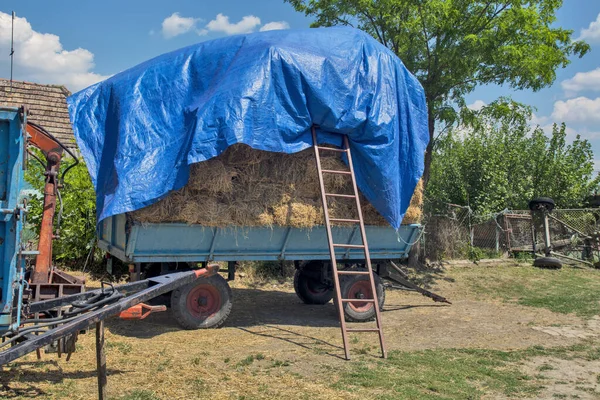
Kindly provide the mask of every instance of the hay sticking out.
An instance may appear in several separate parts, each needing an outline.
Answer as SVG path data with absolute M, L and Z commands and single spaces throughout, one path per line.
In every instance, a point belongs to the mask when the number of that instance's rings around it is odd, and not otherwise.
M 413 194 L 408 208 L 403 219 L 402 223 L 405 224 L 420 223 L 422 220 L 423 208 L 423 181 L 419 180 Z
M 295 154 L 274 153 L 256 150 L 242 144 L 236 144 L 214 159 L 192 165 L 188 185 L 150 206 L 131 213 L 134 220 L 148 223 L 171 222 L 182 222 L 207 226 L 288 226 L 306 228 L 324 224 L 318 179 L 313 150 L 309 149 Z M 328 203 L 331 216 L 339 218 L 355 218 L 355 199 L 329 198 Z M 332 193 L 352 194 L 352 185 L 349 175 L 324 174 L 326 189 Z M 419 222 L 421 217 L 422 186 L 419 182 L 403 223 Z M 387 221 L 360 195 L 366 225 L 388 225 Z M 337 153 L 325 152 L 321 156 L 322 168 L 334 170 L 347 169 Z

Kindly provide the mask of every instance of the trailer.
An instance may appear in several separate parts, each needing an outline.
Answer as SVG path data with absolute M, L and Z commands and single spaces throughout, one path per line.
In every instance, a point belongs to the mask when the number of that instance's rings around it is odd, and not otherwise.
M 293 261 L 296 267 L 294 286 L 297 295 L 306 304 L 326 304 L 334 297 L 334 289 L 326 227 L 318 226 L 308 229 L 276 226 L 268 227 L 209 227 L 179 223 L 139 223 L 126 214 L 120 214 L 103 220 L 98 230 L 98 246 L 109 254 L 130 265 L 130 277 L 132 281 L 199 267 L 211 262 L 227 262 L 227 280 L 219 275 L 198 279 L 196 288 L 184 287 L 171 293 L 165 301 L 178 323 L 188 329 L 217 327 L 222 325 L 229 314 L 232 306 L 231 291 L 227 282 L 235 278 L 236 263 L 242 261 Z M 389 282 L 388 287 L 416 290 L 398 268 L 396 263 L 406 260 L 413 244 L 417 241 L 423 228 L 418 224 L 403 225 L 397 232 L 392 227 L 366 226 L 371 261 L 374 269 L 379 305 L 383 306 L 385 299 L 383 278 Z M 346 321 L 360 322 L 372 320 L 375 313 L 373 305 L 359 300 L 373 298 L 366 277 L 359 275 L 347 275 L 341 282 L 342 298 L 358 300 L 344 304 Z M 337 243 L 357 246 L 338 253 L 338 264 L 342 270 L 359 270 L 365 267 L 364 252 L 359 246 L 361 242 L 359 227 L 355 226 L 332 226 L 332 235 Z M 439 296 L 436 301 L 446 301 Z

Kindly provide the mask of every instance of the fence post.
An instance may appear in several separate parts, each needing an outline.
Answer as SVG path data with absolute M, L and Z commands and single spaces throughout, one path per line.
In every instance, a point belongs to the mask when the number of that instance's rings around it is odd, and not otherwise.
M 498 254 L 500 246 L 499 244 L 500 238 L 499 223 L 498 221 L 499 215 L 494 218 L 495 224 L 495 249 Z
M 470 226 L 470 244 L 472 248 L 474 244 L 474 227 L 472 226 Z

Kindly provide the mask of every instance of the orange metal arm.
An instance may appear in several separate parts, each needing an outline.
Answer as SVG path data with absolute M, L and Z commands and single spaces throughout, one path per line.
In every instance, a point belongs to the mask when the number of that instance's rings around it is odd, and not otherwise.
M 58 157 L 57 162 L 60 162 L 60 158 L 62 157 L 63 150 L 60 144 L 55 140 L 51 137 L 44 133 L 38 126 L 28 123 L 26 128 L 29 136 L 28 139 L 28 143 L 36 147 L 41 150 L 47 159 L 50 158 Z
M 45 134 L 40 127 L 28 123 L 26 128 L 28 135 L 28 144 L 32 145 L 40 149 L 44 155 L 47 162 L 45 172 L 46 182 L 44 190 L 44 204 L 39 238 L 38 249 L 39 253 L 36 260 L 36 264 L 31 279 L 31 283 L 48 283 L 50 278 L 50 273 L 52 262 L 52 241 L 54 237 L 53 231 L 54 217 L 56 206 L 56 195 L 60 162 L 63 154 L 63 150 L 59 143 L 53 139 L 50 135 Z

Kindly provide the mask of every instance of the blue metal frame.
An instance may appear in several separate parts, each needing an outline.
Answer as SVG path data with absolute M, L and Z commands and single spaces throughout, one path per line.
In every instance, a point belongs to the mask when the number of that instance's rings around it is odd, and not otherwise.
M 135 263 L 158 262 L 246 261 L 307 260 L 327 260 L 329 256 L 325 227 L 317 226 L 310 229 L 304 229 L 285 227 L 208 227 L 178 223 L 150 224 L 134 223 L 127 227 L 125 215 L 121 214 L 103 220 L 99 227 L 99 247 L 125 262 Z M 412 244 L 418 237 L 421 228 L 419 224 L 402 225 L 398 233 L 390 227 L 366 226 L 366 230 L 372 259 L 401 259 L 407 257 Z M 360 244 L 360 235 L 356 235 L 355 227 L 332 227 L 335 243 Z M 349 249 L 339 254 L 340 260 L 358 260 L 365 257 L 362 249 Z
M 16 108 L 12 107 L 0 107 L 0 261 L 0 333 L 17 328 L 20 324 L 21 300 L 25 283 L 24 276 L 24 258 L 21 245 L 21 234 L 25 216 L 24 204 L 22 196 L 23 184 L 24 155 L 26 115 Z M 16 303 L 16 309 L 13 309 L 13 303 Z

